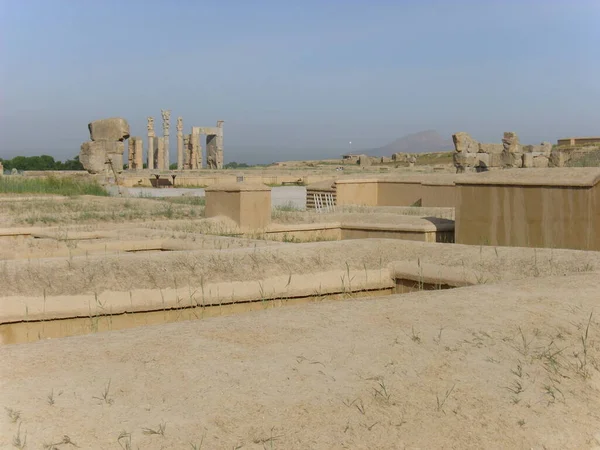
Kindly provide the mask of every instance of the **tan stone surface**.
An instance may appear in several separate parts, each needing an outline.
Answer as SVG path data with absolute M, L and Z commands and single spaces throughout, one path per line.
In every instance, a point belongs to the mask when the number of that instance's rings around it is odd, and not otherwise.
M 265 185 L 260 185 L 242 182 L 240 183 L 217 185 L 206 188 L 206 203 L 205 216 L 209 218 L 214 217 L 224 216 L 233 220 L 243 229 L 263 229 L 268 226 L 271 220 L 271 188 Z
M 529 247 L 569 248 L 587 250 L 600 250 L 600 182 L 600 169 L 591 170 L 581 169 L 527 169 L 529 170 L 502 171 L 501 176 L 483 176 L 479 183 L 463 183 L 457 180 L 456 242 L 477 245 L 504 245 Z M 527 178 L 529 172 L 535 173 L 537 177 Z M 552 173 L 557 173 L 557 177 L 552 178 Z
M 129 138 L 130 134 L 129 124 L 124 118 L 109 118 L 94 121 L 88 124 L 88 128 L 90 133 L 90 139 L 93 141 L 122 141 Z
M 96 174 L 101 173 L 105 171 L 106 156 L 106 150 L 103 142 L 99 142 L 87 141 L 82 144 L 80 148 L 79 159 L 83 166 L 89 173 Z
M 600 422 L 600 373 L 595 366 L 600 356 L 597 337 L 600 325 L 595 313 L 600 285 L 598 274 L 546 278 L 436 292 L 423 292 L 378 299 L 362 299 L 275 309 L 241 315 L 0 347 L 1 405 L 21 413 L 20 434 L 27 433 L 27 447 L 40 448 L 43 444 L 61 442 L 65 436 L 80 448 L 119 448 L 119 434 L 130 433 L 132 448 L 190 448 L 190 442 L 211 449 L 240 447 L 254 449 L 275 448 L 535 448 L 592 449 Z M 1 419 L 0 447 L 9 448 L 20 427 L 5 413 Z M 582 338 L 588 328 L 587 363 L 582 371 Z M 164 435 L 148 434 L 143 430 L 156 429 L 164 423 Z

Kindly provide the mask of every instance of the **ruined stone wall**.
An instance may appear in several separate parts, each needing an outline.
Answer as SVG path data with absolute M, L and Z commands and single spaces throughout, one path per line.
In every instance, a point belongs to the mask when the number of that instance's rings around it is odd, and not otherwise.
M 516 133 L 512 132 L 505 132 L 501 143 L 481 143 L 472 138 L 468 133 L 460 132 L 453 135 L 455 150 L 453 157 L 454 164 L 458 173 L 473 171 L 480 172 L 503 168 L 539 168 L 552 167 L 552 147 L 550 143 L 544 142 L 539 145 L 532 145 L 522 146 Z M 558 160 L 557 164 L 561 164 Z
M 94 174 L 109 173 L 113 170 L 120 172 L 123 170 L 123 154 L 125 150 L 124 140 L 128 139 L 130 135 L 129 125 L 125 119 L 121 118 L 111 118 L 94 121 L 88 124 L 91 140 L 83 143 L 80 149 L 79 160 L 87 171 Z

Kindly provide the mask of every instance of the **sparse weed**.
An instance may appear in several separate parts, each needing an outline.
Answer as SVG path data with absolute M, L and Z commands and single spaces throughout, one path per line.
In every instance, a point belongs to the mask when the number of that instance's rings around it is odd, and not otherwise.
M 110 394 L 110 390 L 111 380 L 109 379 L 103 391 L 102 392 L 100 397 L 92 397 L 92 398 L 100 400 L 109 405 L 110 405 L 115 401 L 108 395 Z
M 442 411 L 445 415 L 445 413 L 443 410 L 443 408 L 447 400 L 451 394 L 454 390 L 454 389 L 456 385 L 455 383 L 451 388 L 447 390 L 443 398 L 441 400 L 439 396 L 439 395 L 436 394 L 436 403 L 437 401 L 436 409 L 438 412 Z
M 159 435 L 164 436 L 166 427 L 166 423 L 165 422 L 161 422 L 156 429 L 148 428 L 142 428 L 142 432 L 147 435 Z
M 13 437 L 12 443 L 14 447 L 15 447 L 20 450 L 22 450 L 26 448 L 27 442 L 27 435 L 26 431 L 22 436 L 21 431 L 21 423 L 19 423 L 18 427 L 17 432 Z
M 131 433 L 129 433 L 125 431 L 121 431 L 117 439 L 117 441 L 120 446 L 123 450 L 130 450 L 132 449 L 131 438 Z
M 21 416 L 21 412 L 11 408 L 5 407 L 7 414 L 12 423 L 14 423 L 18 422 Z
M 51 406 L 55 404 L 54 395 L 54 391 L 52 390 L 47 396 L 47 404 Z
M 374 397 L 377 398 L 381 399 L 386 403 L 390 403 L 391 394 L 389 393 L 384 380 L 380 380 L 378 384 L 379 384 L 379 388 L 373 388 L 374 393 Z

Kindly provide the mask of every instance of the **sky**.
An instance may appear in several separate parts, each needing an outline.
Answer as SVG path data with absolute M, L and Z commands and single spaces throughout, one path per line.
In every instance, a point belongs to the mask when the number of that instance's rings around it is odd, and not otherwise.
M 160 109 L 171 109 L 171 156 L 176 159 L 175 118 L 182 115 L 186 134 L 195 126 L 214 126 L 217 120 L 224 120 L 225 161 L 256 162 L 256 158 L 278 160 L 336 156 L 349 150 L 376 148 L 409 133 L 435 128 L 445 138 L 464 130 L 482 142 L 499 142 L 504 131 L 517 131 L 523 143 L 553 142 L 560 137 L 600 135 L 600 0 L 473 0 L 469 1 L 403 0 L 237 0 L 143 0 L 0 0 L 0 158 L 47 153 L 60 160 L 77 156 L 81 143 L 89 139 L 88 122 L 107 117 L 126 117 L 133 136 L 146 136 L 146 116 L 153 116 L 160 133 Z

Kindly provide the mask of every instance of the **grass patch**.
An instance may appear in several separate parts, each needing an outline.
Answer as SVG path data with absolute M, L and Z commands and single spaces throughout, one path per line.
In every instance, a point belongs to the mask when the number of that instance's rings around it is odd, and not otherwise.
M 23 194 L 27 193 L 42 194 L 51 194 L 67 196 L 87 195 L 102 196 L 108 196 L 108 192 L 100 185 L 97 182 L 88 180 L 79 180 L 68 177 L 58 177 L 52 176 L 31 178 L 19 176 L 2 176 L 0 179 L 0 193 L 8 193 Z

